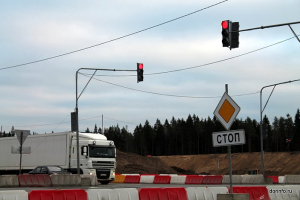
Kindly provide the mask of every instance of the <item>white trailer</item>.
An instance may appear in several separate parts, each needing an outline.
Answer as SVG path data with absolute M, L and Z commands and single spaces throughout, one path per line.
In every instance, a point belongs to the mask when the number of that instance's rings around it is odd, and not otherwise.
M 21 165 L 23 174 L 24 173 L 28 172 L 38 166 L 45 165 L 57 165 L 73 173 L 77 173 L 77 159 L 76 132 L 63 132 L 59 133 L 54 133 L 33 135 L 29 135 L 23 143 L 23 148 L 31 152 L 23 155 Z M 79 133 L 79 145 L 80 169 L 80 173 L 85 174 L 96 174 L 98 179 L 102 184 L 106 184 L 115 179 L 116 159 L 116 149 L 113 142 L 108 140 L 103 134 L 83 133 Z M 0 174 L 18 174 L 20 165 L 20 154 L 15 151 L 21 145 L 16 137 L 6 137 L 4 138 L 0 138 Z

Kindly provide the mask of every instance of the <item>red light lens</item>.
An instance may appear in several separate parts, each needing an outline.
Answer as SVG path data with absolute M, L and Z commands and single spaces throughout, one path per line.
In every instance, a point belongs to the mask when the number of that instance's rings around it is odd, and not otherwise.
M 228 27 L 228 22 L 226 21 L 222 21 L 222 23 L 221 24 L 223 29 L 227 29 Z
M 143 69 L 143 64 L 139 64 L 139 69 Z

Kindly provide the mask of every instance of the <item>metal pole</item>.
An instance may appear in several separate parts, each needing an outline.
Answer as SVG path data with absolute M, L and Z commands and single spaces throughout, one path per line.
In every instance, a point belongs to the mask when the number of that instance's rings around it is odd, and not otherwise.
M 263 144 L 263 140 L 262 125 L 262 93 L 263 87 L 260 92 L 260 140 L 261 146 L 260 144 L 261 148 L 261 173 L 264 177 L 264 157 Z
M 263 142 L 263 137 L 262 128 L 263 130 L 262 123 L 262 116 L 263 112 L 262 105 L 262 93 L 263 89 L 269 87 L 274 86 L 275 89 L 275 86 L 283 84 L 290 83 L 298 81 L 300 81 L 300 79 L 295 79 L 297 80 L 288 81 L 274 84 L 262 87 L 261 91 L 260 92 L 260 140 L 261 146 L 260 144 L 261 148 L 261 173 L 264 177 L 264 159 Z M 264 107 L 264 110 L 267 105 L 268 101 L 267 101 Z
M 287 23 L 279 24 L 266 26 L 256 27 L 255 28 L 245 29 L 237 31 L 231 31 L 234 32 L 239 32 L 248 31 L 260 29 L 270 28 L 282 26 L 288 25 L 290 26 L 292 24 L 299 24 L 300 22 L 300 21 L 296 22 Z
M 22 151 L 23 137 L 23 130 L 21 133 L 21 140 L 20 153 L 20 162 L 19 175 L 21 174 L 21 170 L 22 160 Z
M 103 123 L 103 113 L 102 115 L 102 128 L 101 132 L 104 136 Z
M 227 148 L 228 152 L 229 164 L 229 170 L 230 186 L 230 193 L 233 194 L 232 178 L 232 167 L 231 152 L 231 146 L 228 146 Z M 225 84 L 225 91 L 228 95 L 228 84 Z
M 76 106 L 75 110 L 77 118 L 76 121 L 77 119 L 76 133 L 76 137 L 77 153 L 77 174 L 80 175 L 80 167 L 79 152 L 79 126 L 78 111 L 78 85 L 77 87 L 78 81 L 78 71 L 81 69 L 78 69 L 76 73 Z
M 85 89 L 95 74 L 97 70 L 110 71 L 138 71 L 136 70 L 124 70 L 112 69 L 108 69 L 90 68 L 79 68 L 76 72 L 75 79 L 76 77 L 76 105 L 75 110 L 77 118 L 77 124 L 76 135 L 77 155 L 77 173 L 79 176 L 80 172 L 80 167 L 79 150 L 79 126 L 78 109 L 78 100 L 81 95 L 84 92 L 82 91 L 80 95 L 78 97 L 78 74 L 81 69 L 86 70 L 95 70 L 94 74 L 92 75 L 90 79 L 86 85 L 83 90 L 86 90 Z

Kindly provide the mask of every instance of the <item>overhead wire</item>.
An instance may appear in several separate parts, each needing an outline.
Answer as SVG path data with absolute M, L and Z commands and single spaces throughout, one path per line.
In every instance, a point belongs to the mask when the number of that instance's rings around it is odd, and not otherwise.
M 230 60 L 247 55 L 264 49 L 280 44 L 287 41 L 295 38 L 296 37 L 291 37 L 286 39 L 269 45 L 244 53 L 234 56 L 219 60 L 211 62 L 196 66 L 184 68 L 172 70 L 159 72 L 149 73 L 145 73 L 142 75 L 158 75 L 170 73 L 176 72 L 193 69 L 202 67 L 212 65 L 218 63 L 219 63 Z M 97 76 L 101 76 L 116 77 L 133 76 L 137 76 L 135 75 L 94 75 Z M 91 74 L 87 74 L 85 75 L 89 75 Z
M 108 84 L 123 88 L 130 90 L 146 93 L 151 94 L 163 96 L 167 96 L 183 98 L 203 99 L 210 99 L 219 98 L 222 96 L 206 96 L 208 97 L 201 96 L 203 97 L 197 96 L 190 96 L 182 95 L 166 94 L 154 92 L 151 92 L 137 89 L 124 86 L 123 86 L 113 83 L 106 81 L 101 80 L 96 78 L 92 78 L 95 80 Z M 251 95 L 259 93 L 259 91 L 255 92 L 249 93 L 234 95 L 230 95 L 233 96 L 242 96 Z M 78 73 L 84 76 L 89 77 L 91 76 L 84 74 L 80 72 Z
M 216 6 L 229 0 L 224 0 L 219 2 L 203 8 L 187 14 L 181 16 L 167 21 L 150 27 L 134 32 L 126 35 L 109 40 L 98 44 L 93 45 L 83 48 L 65 53 L 50 57 L 38 60 L 25 63 L 11 66 L 7 67 L 0 68 L 0 70 L 2 70 L 14 68 L 22 66 L 28 65 L 45 61 L 61 57 L 72 54 L 89 49 L 99 46 L 115 41 L 125 38 L 130 36 L 135 35 L 142 32 L 155 28 L 169 23 L 180 19 L 194 14 L 208 9 L 212 7 Z

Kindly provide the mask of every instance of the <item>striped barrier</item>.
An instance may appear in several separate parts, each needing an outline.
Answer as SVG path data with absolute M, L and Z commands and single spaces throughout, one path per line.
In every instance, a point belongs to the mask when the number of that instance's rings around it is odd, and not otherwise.
M 153 183 L 154 181 L 154 179 L 155 175 L 141 175 L 140 182 L 141 183 Z
M 267 178 L 271 178 L 273 183 L 274 184 L 278 184 L 279 182 L 279 177 L 277 176 L 267 176 Z
M 300 182 L 300 175 L 285 175 L 284 179 L 284 183 L 287 184 L 299 184 Z
M 110 182 L 114 183 L 124 183 L 126 175 L 115 175 L 115 180 Z
M 220 185 L 222 184 L 223 176 L 221 175 L 206 175 L 208 176 L 204 176 L 203 180 L 203 184 L 215 184 Z
M 19 185 L 18 176 L 16 175 L 1 175 L 0 178 L 0 187 L 18 187 Z
M 28 195 L 26 191 L 22 190 L 15 190 L 11 191 L 0 191 L 0 199 L 3 200 L 28 200 Z
M 187 195 L 185 188 L 141 188 L 139 191 L 139 200 L 188 200 Z
M 124 178 L 124 183 L 140 183 L 140 175 L 126 175 L 125 180 Z
M 80 186 L 81 184 L 81 179 L 80 175 L 74 174 L 54 174 L 56 175 L 51 175 L 51 180 L 52 184 L 54 187 L 59 186 Z
M 86 191 L 82 189 L 73 189 L 69 190 L 34 190 L 29 192 L 28 195 L 28 200 L 88 200 Z
M 202 175 L 187 175 L 186 179 L 185 184 L 202 184 L 203 182 L 204 176 Z
M 46 174 L 33 175 L 31 174 L 20 174 L 19 176 L 18 174 L 19 185 L 22 187 L 48 187 L 52 186 L 52 182 L 50 176 Z
M 232 175 L 232 183 L 235 184 L 240 184 L 242 183 L 243 175 Z M 230 184 L 230 176 L 228 175 L 224 175 L 223 177 L 222 184 Z
M 80 175 L 81 179 L 81 185 L 84 184 L 82 182 L 84 181 L 82 181 L 84 178 L 88 178 L 89 180 L 89 184 L 87 185 L 92 186 L 97 186 L 98 184 L 98 183 L 96 175 L 90 175 L 86 174 L 84 175 Z
M 268 194 L 268 189 L 264 186 L 248 186 L 250 187 L 244 186 L 233 186 L 233 193 L 244 193 L 249 194 L 249 200 L 255 200 L 259 199 L 270 200 L 269 193 Z M 228 186 L 228 191 L 230 194 L 230 189 Z
M 89 189 L 86 191 L 88 196 L 88 199 L 91 200 L 139 200 L 138 190 L 135 188 L 119 188 L 117 189 Z
M 154 179 L 153 183 L 156 184 L 170 184 L 171 178 L 171 176 L 167 175 L 157 175 L 159 176 L 155 176 Z
M 264 182 L 264 178 L 262 174 L 257 174 L 259 175 L 244 175 L 242 180 L 242 184 L 263 184 Z
M 216 200 L 217 198 L 217 194 L 228 194 L 228 188 L 226 187 L 188 187 L 186 188 L 188 199 L 191 200 Z
M 185 184 L 187 176 L 185 175 L 181 175 L 179 176 L 171 176 L 171 179 L 170 184 Z

